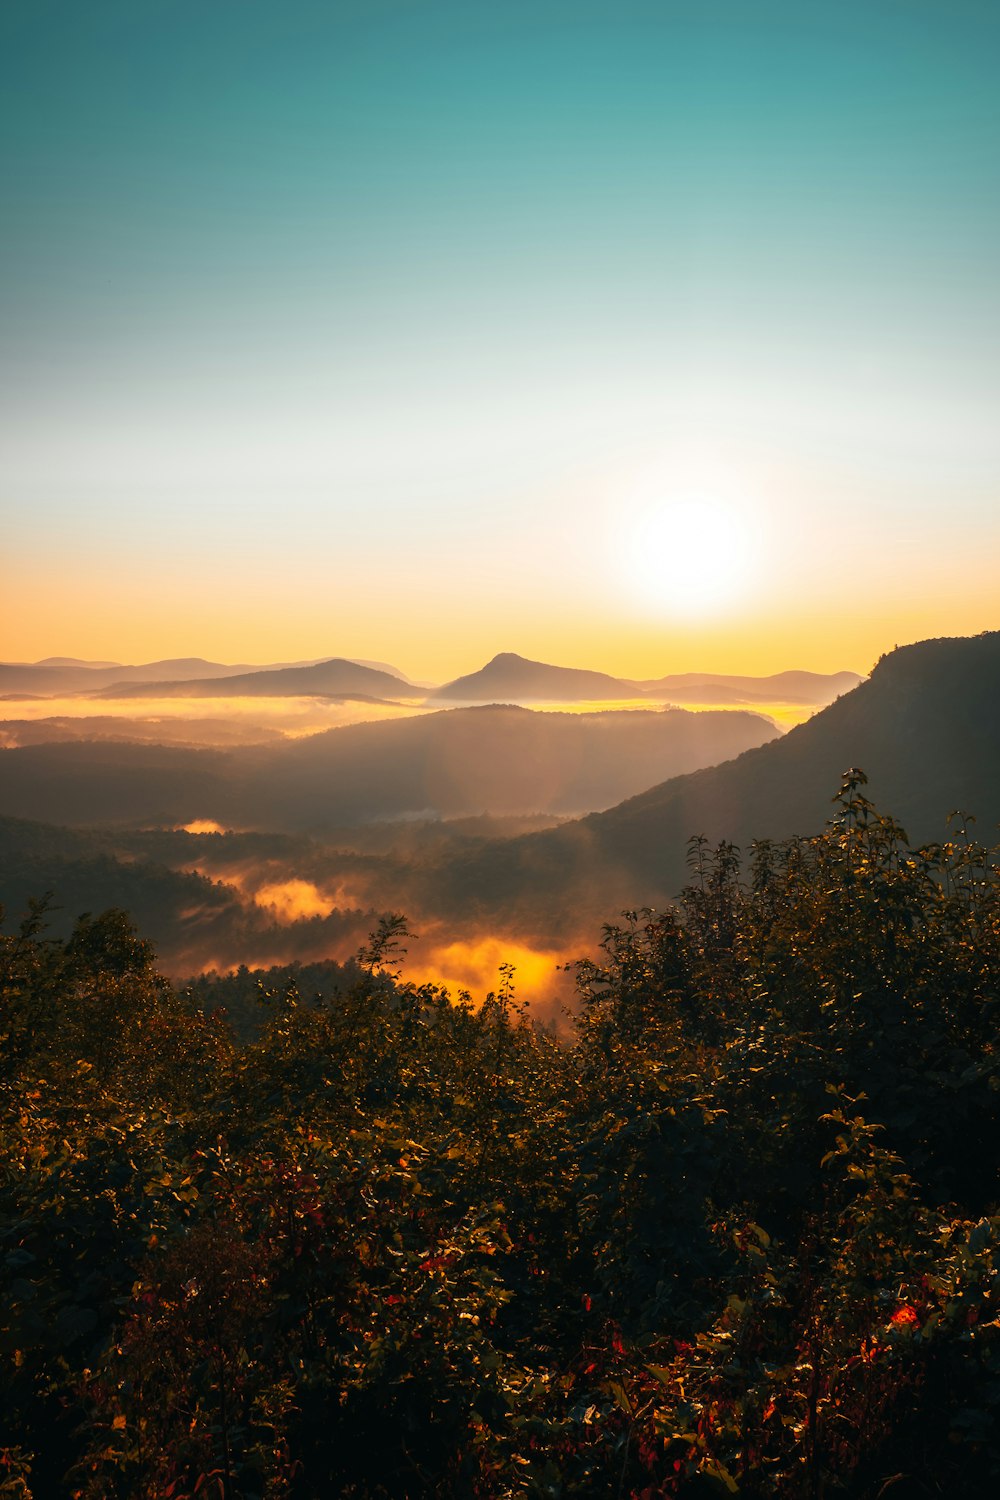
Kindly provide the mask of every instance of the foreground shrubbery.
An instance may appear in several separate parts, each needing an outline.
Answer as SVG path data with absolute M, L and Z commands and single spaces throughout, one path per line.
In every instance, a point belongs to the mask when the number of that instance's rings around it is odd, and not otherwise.
M 582 965 L 576 1034 L 560 1042 L 523 1019 L 510 972 L 480 1010 L 394 978 L 392 922 L 375 939 L 359 984 L 323 1006 L 302 1004 L 293 987 L 266 997 L 271 1016 L 259 1042 L 244 1044 L 157 978 L 150 951 L 118 913 L 81 921 L 69 944 L 46 941 L 40 914 L 3 942 L 0 1227 L 3 1365 L 0 1495 L 105 1497 L 548 1496 L 910 1496 L 991 1494 L 1000 1482 L 1000 1254 L 997 1008 L 1000 967 L 1000 880 L 994 859 L 960 830 L 946 847 L 916 852 L 864 799 L 855 773 L 824 836 L 756 848 L 744 873 L 735 849 L 692 846 L 692 882 L 676 915 L 639 914 L 606 933 L 604 965 Z

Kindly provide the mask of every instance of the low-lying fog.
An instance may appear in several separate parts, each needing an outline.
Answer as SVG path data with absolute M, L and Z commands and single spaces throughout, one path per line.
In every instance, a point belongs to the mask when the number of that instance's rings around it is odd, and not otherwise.
M 6 695 L 0 701 L 0 749 L 66 740 L 128 740 L 146 743 L 198 745 L 209 747 L 262 744 L 305 737 L 336 727 L 406 718 L 440 710 L 442 705 L 413 699 L 384 704 L 308 697 L 184 698 L 143 699 L 141 713 L 134 698 L 112 699 L 79 695 L 57 698 Z M 629 710 L 659 711 L 670 704 L 651 704 L 649 698 L 577 702 L 531 702 L 535 711 L 577 714 Z M 816 710 L 812 705 L 777 702 L 754 704 L 751 709 L 785 730 L 805 720 Z M 683 703 L 691 711 L 748 710 L 746 702 Z
M 402 718 L 427 711 L 421 701 L 384 704 L 330 700 L 315 697 L 181 698 L 143 699 L 141 713 L 134 698 L 115 699 L 76 695 L 59 699 L 7 696 L 0 704 L 0 747 L 7 748 L 56 740 L 87 739 L 127 739 L 152 743 L 215 746 L 264 743 L 301 737 L 352 724 Z
M 53 930 L 69 927 L 79 910 L 124 906 L 157 945 L 162 968 L 173 977 L 328 960 L 349 961 L 385 910 L 403 911 L 411 928 L 403 977 L 469 991 L 476 1000 L 497 987 L 500 964 L 514 963 L 518 995 L 531 999 L 533 1013 L 556 1021 L 573 994 L 572 959 L 596 955 L 600 934 L 590 918 L 576 930 L 569 912 L 554 942 L 533 930 L 529 913 L 512 911 L 506 927 L 457 903 L 429 899 L 426 873 L 439 861 L 493 840 L 554 826 L 565 811 L 587 812 L 689 767 L 636 749 L 642 724 L 665 723 L 672 705 L 647 698 L 530 703 L 533 714 L 553 714 L 552 731 L 569 716 L 606 716 L 600 740 L 618 745 L 610 757 L 632 773 L 605 767 L 606 787 L 581 782 L 582 791 L 560 805 L 556 781 L 568 778 L 581 754 L 592 781 L 603 758 L 597 743 L 545 752 L 528 740 L 521 751 L 501 740 L 427 742 L 410 816 L 370 795 L 356 825 L 337 829 L 329 821 L 347 813 L 352 781 L 331 747 L 284 776 L 291 790 L 275 793 L 269 769 L 251 798 L 261 817 L 240 817 L 241 836 L 220 837 L 233 820 L 192 811 L 144 836 L 142 801 L 126 817 L 132 828 L 112 834 L 111 804 L 121 811 L 125 784 L 114 765 L 102 772 L 112 801 L 81 786 L 80 813 L 67 804 L 66 778 L 96 773 L 54 762 L 26 801 L 22 784 L 0 814 L 77 825 L 82 842 L 74 850 L 62 828 L 26 855 L 15 833 L 0 894 L 14 917 L 28 897 L 56 891 Z M 387 703 L 315 696 L 115 697 L 76 693 L 59 697 L 5 695 L 0 705 L 0 748 L 34 755 L 33 747 L 102 741 L 260 753 L 333 730 L 421 717 L 443 707 L 414 697 Z M 761 739 L 790 727 L 811 715 L 810 704 L 753 703 Z M 746 718 L 749 706 L 734 695 L 733 703 L 684 704 L 685 711 L 705 711 L 704 732 L 727 736 L 727 706 Z M 301 813 L 276 815 L 274 796 L 305 799 Z M 490 765 L 498 756 L 514 791 L 492 788 Z M 735 745 L 690 762 L 691 768 L 738 752 Z M 415 774 L 394 763 L 384 771 L 395 784 Z M 282 825 L 292 834 L 321 834 L 322 843 L 295 836 L 278 847 Z M 249 849 L 255 828 L 276 847 Z M 329 790 L 345 777 L 343 810 Z M 452 813 L 437 784 L 443 778 L 451 789 Z M 131 798 L 141 768 L 127 770 Z M 437 801 L 442 815 L 424 819 Z M 454 791 L 472 778 L 464 798 Z

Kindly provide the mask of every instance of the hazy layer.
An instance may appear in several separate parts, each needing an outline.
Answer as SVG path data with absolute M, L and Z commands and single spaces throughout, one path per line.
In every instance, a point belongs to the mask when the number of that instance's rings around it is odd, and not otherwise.
M 404 911 L 419 936 L 411 945 L 411 972 L 479 990 L 495 985 L 498 962 L 514 960 L 544 1001 L 555 1005 L 561 983 L 556 966 L 592 948 L 597 930 L 622 907 L 668 901 L 686 880 L 686 841 L 694 834 L 730 838 L 747 849 L 753 839 L 819 829 L 831 810 L 830 798 L 848 764 L 869 770 L 872 796 L 919 838 L 943 836 L 948 810 L 966 806 L 990 829 L 997 816 L 999 633 L 970 640 L 931 641 L 893 654 L 864 683 L 788 735 L 776 737 L 753 715 L 667 711 L 573 714 L 502 708 L 455 709 L 395 722 L 348 725 L 317 737 L 238 750 L 72 744 L 43 745 L 0 753 L 4 818 L 0 818 L 0 897 L 15 918 L 30 895 L 56 891 L 55 925 L 64 931 L 79 911 L 123 905 L 158 944 L 168 972 L 350 957 L 384 910 Z M 759 746 L 723 764 L 676 777 L 577 823 L 556 817 L 446 819 L 441 813 L 495 804 L 565 810 L 600 804 L 609 791 L 594 775 L 635 776 L 648 787 L 677 729 L 704 751 L 703 733 L 753 732 Z M 290 834 L 221 834 L 238 810 L 244 827 L 283 807 Z M 170 822 L 166 812 L 188 802 L 199 805 Z M 27 813 L 45 822 L 17 822 Z
M 423 711 L 421 703 L 390 705 L 325 701 L 319 698 L 182 698 L 142 699 L 142 712 L 137 714 L 135 699 L 94 698 L 77 695 L 60 699 L 10 698 L 0 703 L 0 745 L 11 746 L 37 742 L 39 735 L 18 727 L 17 721 L 41 727 L 49 720 L 63 720 L 66 727 L 51 737 L 70 737 L 78 725 L 77 738 L 131 738 L 165 742 L 184 741 L 203 744 L 256 743 L 276 737 L 296 738 L 351 724 L 404 718 Z

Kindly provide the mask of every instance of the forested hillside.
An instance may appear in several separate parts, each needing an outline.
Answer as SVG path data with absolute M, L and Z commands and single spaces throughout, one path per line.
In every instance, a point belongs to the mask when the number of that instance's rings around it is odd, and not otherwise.
M 80 826 L 162 826 L 212 818 L 225 827 L 320 834 L 347 824 L 416 815 L 450 817 L 484 813 L 573 813 L 605 808 L 670 776 L 719 762 L 778 737 L 774 724 L 760 714 L 748 712 L 665 710 L 587 714 L 539 713 L 514 706 L 446 710 L 403 720 L 354 724 L 275 746 L 211 749 L 107 742 L 35 744 L 5 751 L 0 760 L 0 814 Z
M 973 811 L 987 843 L 1000 820 L 1000 631 L 976 637 L 930 640 L 893 651 L 877 664 L 869 679 L 785 735 L 722 764 L 671 779 L 603 812 L 443 865 L 423 899 L 429 909 L 458 910 L 487 923 L 516 915 L 519 929 L 529 935 L 578 933 L 581 913 L 592 922 L 614 907 L 668 902 L 684 882 L 686 841 L 695 833 L 747 847 L 755 839 L 788 837 L 821 829 L 827 815 L 829 792 L 847 765 L 864 766 L 876 801 L 891 808 L 912 840 L 941 840 L 951 810 Z
M 941 847 L 912 850 L 849 774 L 826 832 L 747 850 L 692 843 L 688 887 L 676 912 L 638 913 L 606 931 L 602 963 L 581 966 L 576 1030 L 565 1042 L 531 1025 L 516 975 L 505 969 L 483 1006 L 405 981 L 403 922 L 386 919 L 363 954 L 357 982 L 316 1002 L 291 986 L 262 993 L 264 1032 L 250 1044 L 157 976 L 154 955 L 119 912 L 82 920 L 68 941 L 48 940 L 41 911 L 1 941 L 4 1068 L 0 1084 L 3 1387 L 0 1494 L 25 1497 L 276 1497 L 753 1496 L 988 1496 L 1000 1483 L 1000 1272 L 998 1004 L 1000 992 L 1000 868 L 961 825 Z

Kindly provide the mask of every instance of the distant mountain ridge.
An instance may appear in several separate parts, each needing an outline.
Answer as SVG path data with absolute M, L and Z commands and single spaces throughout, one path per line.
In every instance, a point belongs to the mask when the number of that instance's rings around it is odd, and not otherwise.
M 151 683 L 113 684 L 95 693 L 97 698 L 185 697 L 308 696 L 313 695 L 363 697 L 374 702 L 392 701 L 402 690 L 405 696 L 425 696 L 400 679 L 382 670 L 339 658 L 307 666 L 261 669 L 230 675 Z
M 51 696 L 80 693 L 98 693 L 117 684 L 157 684 L 173 688 L 192 687 L 191 693 L 172 692 L 169 696 L 208 696 L 207 691 L 193 686 L 210 680 L 223 681 L 231 677 L 295 670 L 308 670 L 335 658 L 260 666 L 245 664 L 226 664 L 191 657 L 157 661 L 139 665 L 83 662 L 72 658 L 50 658 L 37 663 L 0 663 L 0 694 L 46 695 Z M 411 686 L 409 679 L 388 664 L 350 660 L 349 664 L 382 673 L 389 678 L 398 694 L 400 684 Z M 141 693 L 136 696 L 156 696 L 151 693 Z
M 767 703 L 772 702 L 826 705 L 845 692 L 853 690 L 863 679 L 859 674 L 848 671 L 826 674 L 800 670 L 790 670 L 767 676 L 755 676 L 708 673 L 684 673 L 641 682 L 639 686 L 649 694 L 682 702 L 742 701 Z
M 409 677 L 394 666 L 380 661 L 334 657 L 262 665 L 220 663 L 197 657 L 166 659 L 138 665 L 85 661 L 70 657 L 51 657 L 35 663 L 0 662 L 0 698 L 86 694 L 111 697 L 156 697 L 350 695 L 365 694 L 380 702 L 402 696 L 451 703 L 617 702 L 650 699 L 683 703 L 746 705 L 777 703 L 826 704 L 861 680 L 856 672 L 825 674 L 790 670 L 764 677 L 688 672 L 640 681 L 586 669 L 563 667 L 531 660 L 512 652 L 500 652 L 481 668 L 438 687 Z M 350 671 L 354 667 L 377 675 L 365 678 Z M 214 692 L 205 684 L 216 683 Z
M 634 682 L 589 670 L 555 666 L 527 659 L 511 652 L 501 652 L 476 672 L 458 678 L 437 689 L 431 696 L 436 700 L 450 700 L 468 703 L 620 701 L 644 696 Z
M 122 664 L 111 661 L 97 660 L 87 660 L 75 657 L 65 656 L 51 656 L 32 664 L 19 664 L 23 665 L 32 665 L 40 667 L 81 667 L 95 669 L 118 667 Z
M 760 677 L 730 674 L 686 673 L 639 681 L 588 670 L 557 666 L 528 659 L 512 652 L 499 653 L 479 671 L 456 678 L 430 694 L 433 700 L 472 703 L 506 703 L 616 701 L 649 698 L 690 703 L 765 704 L 771 702 L 825 705 L 863 680 L 859 674 L 847 671 L 830 674 L 793 670 Z

